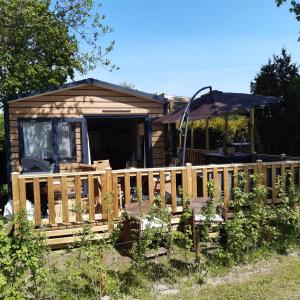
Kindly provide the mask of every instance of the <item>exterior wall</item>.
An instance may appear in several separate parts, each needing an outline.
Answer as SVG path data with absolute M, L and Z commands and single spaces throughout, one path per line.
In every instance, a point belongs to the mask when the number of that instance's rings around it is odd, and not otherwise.
M 87 115 L 137 115 L 153 117 L 157 117 L 162 115 L 164 111 L 163 104 L 134 96 L 102 88 L 92 85 L 85 85 L 79 87 L 62 91 L 58 91 L 47 95 L 39 96 L 9 103 L 9 115 L 10 135 L 12 171 L 17 171 L 19 164 L 19 143 L 18 118 L 52 118 L 56 117 L 73 118 L 81 118 Z M 152 132 L 152 140 L 153 166 L 163 166 L 165 162 L 164 155 L 164 135 L 163 126 L 157 125 L 153 125 Z M 81 127 L 77 125 L 76 130 L 76 140 L 77 162 L 81 162 L 82 158 Z

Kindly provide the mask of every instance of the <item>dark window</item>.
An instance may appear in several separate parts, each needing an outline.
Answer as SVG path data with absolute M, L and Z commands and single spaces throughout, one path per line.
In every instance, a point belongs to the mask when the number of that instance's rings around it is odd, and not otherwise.
M 75 123 L 67 120 L 57 119 L 48 119 L 20 120 L 20 127 L 21 138 L 20 143 L 20 152 L 21 156 L 26 158 L 30 157 L 48 160 L 49 161 L 58 164 L 63 161 L 76 161 L 76 153 L 75 130 Z

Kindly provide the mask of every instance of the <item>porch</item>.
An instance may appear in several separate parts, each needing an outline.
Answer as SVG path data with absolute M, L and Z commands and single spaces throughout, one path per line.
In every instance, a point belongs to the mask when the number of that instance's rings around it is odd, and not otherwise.
M 57 247 L 73 242 L 73 234 L 81 229 L 84 224 L 91 224 L 93 231 L 97 233 L 96 237 L 104 237 L 119 221 L 126 204 L 135 202 L 139 199 L 153 203 L 156 197 L 160 197 L 163 206 L 167 207 L 172 213 L 172 226 L 177 228 L 185 201 L 195 197 L 208 197 L 207 183 L 212 179 L 216 187 L 216 190 L 220 195 L 225 208 L 230 208 L 230 202 L 232 198 L 232 189 L 238 186 L 238 175 L 243 171 L 247 183 L 242 187 L 246 191 L 251 191 L 253 183 L 250 177 L 254 174 L 262 174 L 261 182 L 270 188 L 267 202 L 275 205 L 278 201 L 276 193 L 276 176 L 281 176 L 283 180 L 283 189 L 286 188 L 287 171 L 297 186 L 300 186 L 300 159 L 271 162 L 264 162 L 260 160 L 250 163 L 214 165 L 193 165 L 189 163 L 182 167 L 177 167 L 137 169 L 128 169 L 114 170 L 107 168 L 103 171 L 96 171 L 65 173 L 29 174 L 12 173 L 13 207 L 15 215 L 22 208 L 26 208 L 26 201 L 31 201 L 34 205 L 33 221 L 37 230 L 44 230 L 51 246 Z M 47 213 L 42 213 L 46 201 Z

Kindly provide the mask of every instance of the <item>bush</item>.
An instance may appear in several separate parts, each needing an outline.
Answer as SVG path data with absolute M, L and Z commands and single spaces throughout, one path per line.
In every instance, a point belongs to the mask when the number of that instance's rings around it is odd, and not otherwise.
M 249 140 L 248 119 L 246 116 L 233 115 L 229 117 L 229 130 L 228 141 L 229 143 L 236 142 L 244 142 Z M 209 122 L 209 126 L 210 148 L 214 149 L 218 147 L 222 147 L 224 144 L 225 133 L 224 128 L 225 123 L 224 118 L 220 117 L 215 117 L 217 118 L 212 118 Z M 193 122 L 194 132 L 194 142 L 196 148 L 205 148 L 205 120 L 199 120 Z

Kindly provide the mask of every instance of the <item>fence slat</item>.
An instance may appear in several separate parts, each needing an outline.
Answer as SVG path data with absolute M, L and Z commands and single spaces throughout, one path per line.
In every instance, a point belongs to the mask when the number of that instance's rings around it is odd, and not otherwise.
M 218 169 L 219 168 L 215 167 L 213 169 L 213 174 L 214 190 L 214 196 L 216 196 L 219 189 L 219 180 L 218 173 Z
M 142 200 L 142 192 L 143 194 L 142 185 L 142 176 L 141 172 L 137 172 L 136 175 L 136 186 L 138 199 Z
M 40 190 L 40 185 L 39 178 L 34 178 L 33 181 L 34 200 L 34 212 L 35 226 L 40 226 L 41 224 L 41 207 Z
M 125 199 L 125 204 L 129 204 L 130 202 L 130 175 L 129 173 L 125 173 L 124 179 Z
M 53 177 L 48 177 L 47 180 L 47 194 L 48 200 L 49 218 L 49 224 L 51 225 L 55 225 L 56 223 L 55 203 L 54 194 L 54 190 Z
M 106 201 L 107 195 L 107 175 L 105 174 L 101 176 L 102 189 L 101 198 L 101 204 L 102 218 L 105 222 L 107 219 L 107 205 Z
M 148 174 L 148 192 L 149 200 L 151 204 L 154 202 L 154 186 L 153 175 L 153 171 L 149 171 Z
M 95 194 L 94 190 L 95 186 L 95 180 L 97 181 L 99 180 L 96 178 L 94 179 L 93 175 L 91 174 L 89 174 L 88 177 L 88 193 L 89 211 L 89 221 L 91 222 L 95 221 Z
M 165 184 L 165 174 L 163 170 L 161 170 L 159 174 L 160 178 L 159 181 L 160 179 L 160 194 L 162 206 L 165 207 L 166 205 L 166 200 L 165 193 L 166 195 Z
M 192 188 L 193 186 L 192 191 L 192 197 L 197 197 L 197 174 L 196 170 L 192 170 Z
M 225 207 L 229 207 L 229 190 L 228 173 L 228 169 L 229 168 L 225 167 L 223 169 L 223 186 L 224 192 L 223 190 L 224 196 L 224 205 Z
M 176 176 L 176 172 L 177 171 L 173 170 L 171 172 L 171 198 L 172 212 L 175 213 L 177 212 L 177 193 Z
M 122 207 L 120 206 L 119 205 L 119 194 L 118 181 L 117 174 L 113 174 L 113 213 L 115 218 L 118 218 L 119 216 L 119 207 Z
M 295 171 L 295 167 L 293 163 L 291 163 L 290 166 L 291 177 L 291 181 L 294 185 L 295 183 L 295 176 L 294 175 Z
M 233 171 L 233 183 L 234 185 L 233 184 L 234 187 L 238 187 L 238 167 L 236 166 L 234 166 Z
M 67 178 L 66 176 L 62 176 L 61 179 L 61 187 L 62 205 L 62 222 L 64 223 L 68 223 L 69 221 L 69 215 L 68 202 L 67 185 Z
M 18 213 L 20 209 L 20 196 L 19 185 L 19 181 L 18 179 L 19 173 L 15 172 L 13 173 L 12 174 L 12 190 L 13 208 L 13 212 L 15 217 Z
M 19 178 L 19 183 L 20 199 L 20 208 L 26 209 L 26 186 L 25 179 L 23 178 Z
M 186 178 L 187 188 L 186 186 L 188 197 L 192 197 L 193 189 L 192 172 L 192 167 L 191 163 L 187 163 L 186 166 L 186 172 L 187 180 Z
M 106 168 L 106 188 L 105 207 L 106 205 L 105 209 L 107 213 L 107 220 L 109 227 L 110 232 L 113 228 L 113 206 L 112 208 L 113 203 L 111 203 L 111 197 L 113 197 L 113 182 L 112 169 L 109 167 L 110 168 Z
M 75 204 L 76 218 L 76 222 L 81 223 L 82 221 L 82 209 L 81 186 L 81 179 L 79 175 L 75 175 L 74 177 L 75 185 Z
M 208 169 L 204 168 L 202 170 L 202 183 L 203 197 L 207 197 L 208 196 L 207 183 L 207 170 Z

